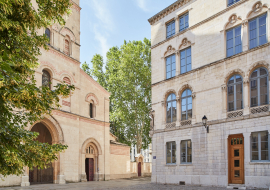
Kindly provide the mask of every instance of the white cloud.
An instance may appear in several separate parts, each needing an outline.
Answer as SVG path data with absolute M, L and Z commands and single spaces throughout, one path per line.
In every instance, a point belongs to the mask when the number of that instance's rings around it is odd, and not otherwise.
M 136 0 L 137 4 L 143 11 L 148 12 L 149 11 L 146 3 L 146 0 Z
M 110 46 L 107 39 L 111 36 L 108 34 L 114 30 L 114 25 L 113 18 L 110 11 L 108 7 L 109 3 L 109 0 L 87 0 L 87 2 L 88 6 L 92 9 L 95 16 L 95 20 L 92 20 L 91 27 L 91 31 L 92 30 L 94 34 L 94 38 L 98 43 L 99 41 L 99 48 L 100 48 L 97 53 L 101 54 L 103 57 L 105 62 L 106 60 L 106 54 L 110 47 Z

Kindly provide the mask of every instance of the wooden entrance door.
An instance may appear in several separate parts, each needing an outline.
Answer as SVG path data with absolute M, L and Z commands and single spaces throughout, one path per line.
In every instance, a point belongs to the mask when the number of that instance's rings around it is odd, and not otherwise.
M 94 159 L 92 158 L 86 158 L 85 163 L 85 167 L 87 179 L 87 181 L 93 181 L 94 179 Z
M 139 162 L 138 165 L 138 175 L 140 178 L 141 174 L 141 162 Z
M 38 167 L 35 167 L 31 170 L 29 170 L 29 180 L 30 184 L 40 184 L 53 183 L 53 169 L 52 164 L 48 164 L 46 169 L 38 169 Z
M 229 176 L 229 183 L 232 184 L 244 184 L 244 138 L 242 134 L 238 135 L 233 135 L 229 136 L 228 141 L 229 146 L 228 147 L 228 157 L 229 161 L 228 164 L 229 168 L 228 166 L 229 172 L 228 170 Z

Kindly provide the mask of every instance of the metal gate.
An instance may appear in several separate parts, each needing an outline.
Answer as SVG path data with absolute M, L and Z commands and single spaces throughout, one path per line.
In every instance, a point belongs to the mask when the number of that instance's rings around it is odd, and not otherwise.
M 38 169 L 38 167 L 34 167 L 33 170 L 29 170 L 29 182 L 32 184 L 40 184 L 53 183 L 53 169 L 52 164 L 49 164 L 46 169 Z

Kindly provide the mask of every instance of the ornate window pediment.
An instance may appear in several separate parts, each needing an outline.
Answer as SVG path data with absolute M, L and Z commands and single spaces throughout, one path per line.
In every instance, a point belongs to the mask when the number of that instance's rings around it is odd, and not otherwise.
M 167 50 L 164 54 L 164 58 L 165 57 L 174 53 L 175 53 L 175 48 L 173 48 L 170 44 L 167 48 Z
M 257 2 L 253 5 L 252 10 L 248 13 L 246 18 L 249 19 L 256 17 L 263 13 L 268 11 L 269 5 L 265 4 L 263 4 L 261 3 L 263 2 L 259 1 Z

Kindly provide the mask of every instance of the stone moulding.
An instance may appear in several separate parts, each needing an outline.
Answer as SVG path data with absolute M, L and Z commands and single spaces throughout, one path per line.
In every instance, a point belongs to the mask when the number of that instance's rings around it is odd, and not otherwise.
M 238 121 L 251 119 L 256 118 L 258 118 L 270 116 L 269 105 L 264 105 L 266 106 L 260 106 L 264 108 L 260 108 L 256 107 L 255 108 L 263 110 L 261 112 L 251 113 L 249 115 L 245 115 L 237 117 L 231 118 L 227 118 L 215 120 L 209 121 L 208 123 L 211 129 L 211 125 L 216 125 L 226 123 L 234 122 Z M 178 127 L 161 129 L 153 130 L 149 132 L 152 136 L 153 135 L 157 133 L 161 133 L 169 131 L 180 130 L 187 129 L 195 127 L 203 127 L 203 125 L 201 122 L 190 125 L 182 126 Z

